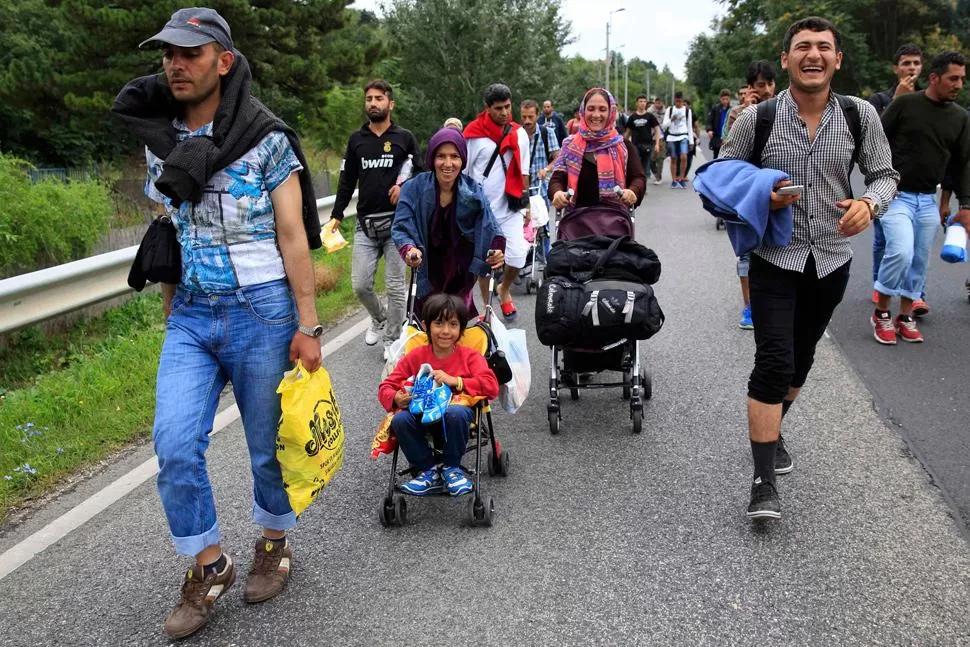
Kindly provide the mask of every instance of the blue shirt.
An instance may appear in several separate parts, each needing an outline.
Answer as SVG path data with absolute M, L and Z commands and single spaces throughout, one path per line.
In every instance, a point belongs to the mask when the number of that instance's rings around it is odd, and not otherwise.
M 270 194 L 294 173 L 303 170 L 286 136 L 280 132 L 272 132 L 236 161 L 213 175 L 204 188 L 202 200 L 197 203 L 183 202 L 178 208 L 154 186 L 164 167 L 165 162 L 146 149 L 148 171 L 145 192 L 150 199 L 163 205 L 176 227 L 181 248 L 182 264 L 181 288 L 198 294 L 219 294 L 231 292 L 239 288 L 285 278 L 283 261 L 277 245 L 275 215 Z M 191 132 L 181 120 L 174 120 L 178 141 L 191 137 L 212 135 L 212 123 Z

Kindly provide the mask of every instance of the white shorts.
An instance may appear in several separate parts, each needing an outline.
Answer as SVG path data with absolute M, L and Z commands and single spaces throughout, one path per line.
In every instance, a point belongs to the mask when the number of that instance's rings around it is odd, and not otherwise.
M 525 266 L 530 246 L 524 236 L 524 217 L 521 212 L 515 212 L 512 216 L 498 223 L 503 235 L 506 239 L 505 258 L 506 265 L 519 269 Z

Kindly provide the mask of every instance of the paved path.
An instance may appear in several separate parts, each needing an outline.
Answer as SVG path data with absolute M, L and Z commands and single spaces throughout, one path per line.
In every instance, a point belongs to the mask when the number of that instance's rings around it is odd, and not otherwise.
M 927 468 L 958 511 L 965 526 L 970 527 L 970 380 L 970 305 L 964 284 L 970 271 L 967 264 L 947 264 L 938 258 L 943 236 L 941 229 L 933 247 L 926 291 L 933 312 L 919 322 L 926 341 L 922 344 L 899 343 L 894 347 L 881 347 L 873 340 L 868 318 L 872 314 L 871 293 L 871 230 L 854 239 L 855 259 L 847 296 L 834 317 L 830 327 L 845 355 L 871 391 L 885 420 L 898 427 L 911 449 Z
M 543 396 L 549 356 L 531 337 L 535 389 L 519 416 L 496 415 L 498 433 L 512 457 L 510 478 L 487 482 L 498 506 L 494 528 L 475 529 L 458 526 L 459 505 L 449 500 L 413 501 L 407 528 L 385 531 L 375 519 L 388 464 L 369 462 L 368 448 L 380 411 L 373 395 L 381 367 L 377 352 L 357 340 L 325 360 L 333 375 L 349 435 L 346 465 L 292 535 L 297 553 L 292 580 L 283 596 L 254 608 L 242 603 L 240 584 L 221 602 L 210 626 L 186 645 L 366 645 L 423 644 L 486 645 L 970 645 L 970 550 L 939 491 L 907 450 L 897 428 L 886 426 L 873 407 L 873 398 L 832 340 L 823 340 L 809 386 L 785 423 L 796 471 L 779 479 L 785 520 L 770 526 L 753 526 L 744 517 L 751 466 L 745 430 L 744 385 L 753 357 L 752 337 L 736 328 L 739 297 L 730 245 L 691 192 L 653 186 L 640 216 L 640 239 L 656 249 L 665 266 L 657 292 L 669 320 L 663 331 L 643 347 L 643 357 L 653 373 L 655 395 L 645 411 L 644 433 L 635 438 L 619 391 L 583 392 L 580 402 L 565 401 L 562 435 L 549 435 Z M 173 555 L 154 485 L 150 481 L 0 582 L 0 645 L 166 645 L 160 624 L 176 596 L 185 561 Z M 248 470 L 242 432 L 237 422 L 214 438 L 209 461 L 226 541 L 243 574 L 249 566 L 255 530 L 249 521 Z M 2 551 L 101 483 L 94 479 L 0 540 Z M 523 328 L 532 329 L 530 298 L 518 297 Z M 147 446 L 135 452 L 115 473 L 150 456 Z

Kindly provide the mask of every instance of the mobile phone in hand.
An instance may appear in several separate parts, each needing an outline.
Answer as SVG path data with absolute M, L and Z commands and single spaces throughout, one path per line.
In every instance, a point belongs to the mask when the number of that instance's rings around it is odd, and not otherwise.
M 775 191 L 778 195 L 783 196 L 800 195 L 803 193 L 804 187 L 803 185 L 787 185 L 779 188 Z

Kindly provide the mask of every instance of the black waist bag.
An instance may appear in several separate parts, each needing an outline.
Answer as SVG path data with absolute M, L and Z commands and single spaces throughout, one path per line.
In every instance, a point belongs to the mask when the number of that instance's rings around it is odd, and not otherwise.
M 545 345 L 585 348 L 600 348 L 627 339 L 649 339 L 662 328 L 665 318 L 651 286 L 635 282 L 611 280 L 596 280 L 580 283 L 565 277 L 552 277 L 544 282 L 538 291 L 535 314 L 537 331 L 540 342 Z
M 579 282 L 604 278 L 631 281 L 651 285 L 660 280 L 661 264 L 655 252 L 627 236 L 612 238 L 604 236 L 585 236 L 569 241 L 561 241 L 552 246 L 547 258 L 545 277 L 561 276 L 568 277 Z

